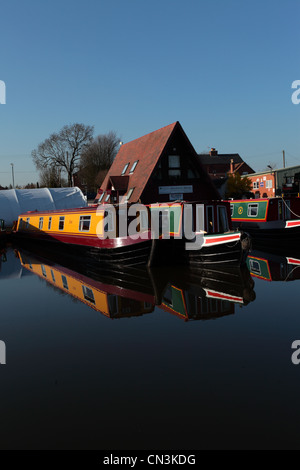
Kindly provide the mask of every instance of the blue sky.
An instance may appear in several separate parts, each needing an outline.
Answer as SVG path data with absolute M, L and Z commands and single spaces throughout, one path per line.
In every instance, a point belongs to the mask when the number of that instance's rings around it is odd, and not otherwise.
M 46 2 L 38 0 L 11 0 L 1 4 L 0 51 L 0 79 L 6 83 L 6 104 L 0 106 L 0 185 L 11 184 L 11 169 L 10 162 L 14 164 L 16 185 L 39 180 L 31 159 L 31 151 L 53 132 L 58 131 L 63 125 L 78 122 L 95 126 L 95 135 L 114 130 L 126 142 L 178 120 L 199 153 L 215 146 L 221 153 L 238 153 L 256 170 L 264 169 L 271 161 L 282 167 L 282 149 L 286 151 L 287 165 L 300 164 L 300 107 L 292 104 L 292 82 L 300 79 L 299 44 L 300 1 L 296 0 L 254 0 L 250 2 L 242 0 L 150 0 L 65 0 Z

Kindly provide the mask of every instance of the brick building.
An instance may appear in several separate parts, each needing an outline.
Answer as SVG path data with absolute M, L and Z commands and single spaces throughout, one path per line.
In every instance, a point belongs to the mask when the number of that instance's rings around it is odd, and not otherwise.
M 201 163 L 205 169 L 212 179 L 219 179 L 227 177 L 228 173 L 238 173 L 241 175 L 249 174 L 250 173 L 254 173 L 254 170 L 245 162 L 243 160 L 239 154 L 219 154 L 216 149 L 212 148 L 208 154 L 199 154 L 199 159 Z

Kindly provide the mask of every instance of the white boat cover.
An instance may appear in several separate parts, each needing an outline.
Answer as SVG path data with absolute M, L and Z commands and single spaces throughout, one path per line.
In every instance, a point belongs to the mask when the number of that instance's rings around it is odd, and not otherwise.
M 0 190 L 0 219 L 4 219 L 6 228 L 12 226 L 14 221 L 17 220 L 19 215 L 24 212 L 37 210 L 40 211 L 67 209 L 81 207 L 86 207 L 88 204 L 81 190 L 77 187 L 70 188 L 49 188 L 27 189 Z

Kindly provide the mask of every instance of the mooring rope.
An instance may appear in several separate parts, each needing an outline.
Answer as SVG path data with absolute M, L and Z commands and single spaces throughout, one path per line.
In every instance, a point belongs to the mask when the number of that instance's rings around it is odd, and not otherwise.
M 282 196 L 281 198 L 283 202 L 287 208 L 292 214 L 298 218 L 300 218 L 300 215 L 297 214 L 291 210 L 291 209 L 286 203 L 283 198 Z

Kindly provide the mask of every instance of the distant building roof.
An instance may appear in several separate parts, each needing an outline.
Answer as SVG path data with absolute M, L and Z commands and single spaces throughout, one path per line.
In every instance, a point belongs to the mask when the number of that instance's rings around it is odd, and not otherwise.
M 276 168 L 272 169 L 267 169 L 263 171 L 252 173 L 246 176 L 252 176 L 250 177 L 264 175 L 269 174 L 281 172 L 293 170 L 299 170 L 300 172 L 300 165 L 296 165 L 296 166 L 289 167 L 277 169 Z
M 228 164 L 230 165 L 232 159 L 234 164 L 237 164 L 245 162 L 242 159 L 239 154 L 220 154 L 216 155 L 204 154 L 199 154 L 199 157 L 202 164 L 205 165 Z

